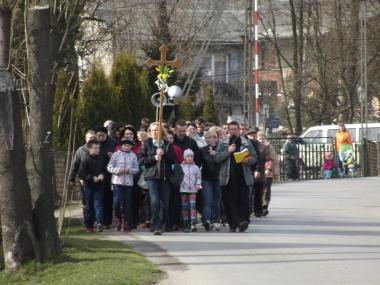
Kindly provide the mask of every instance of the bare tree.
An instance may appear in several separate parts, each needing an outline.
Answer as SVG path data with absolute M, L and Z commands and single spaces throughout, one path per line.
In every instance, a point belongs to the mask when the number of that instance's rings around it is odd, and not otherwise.
M 25 165 L 25 155 L 22 128 L 20 102 L 15 89 L 15 85 L 12 77 L 9 71 L 10 61 L 9 63 L 10 53 L 9 49 L 11 36 L 10 31 L 11 24 L 13 3 L 8 4 L 6 0 L 0 3 L 0 107 L 0 128 L 3 140 L 0 144 L 0 206 L 2 237 L 2 243 L 3 247 L 5 268 L 8 270 L 15 270 L 25 261 L 31 259 L 41 260 L 40 247 L 35 235 L 32 214 L 31 196 L 29 190 Z

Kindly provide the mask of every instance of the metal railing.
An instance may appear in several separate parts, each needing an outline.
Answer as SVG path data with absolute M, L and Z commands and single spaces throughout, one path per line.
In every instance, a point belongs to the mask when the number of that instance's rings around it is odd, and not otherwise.
M 295 165 L 298 171 L 298 179 L 303 180 L 308 180 L 319 179 L 321 176 L 325 153 L 328 152 L 332 153 L 335 161 L 337 161 L 338 154 L 335 149 L 335 142 L 333 137 L 318 137 L 313 138 L 297 138 L 292 141 L 296 145 L 298 152 L 295 159 Z M 274 147 L 278 156 L 279 178 L 281 180 L 285 180 L 289 179 L 287 171 L 287 163 L 289 163 L 289 158 L 284 151 L 284 146 L 287 141 L 287 138 L 268 138 L 268 140 Z M 356 161 L 355 176 L 363 176 L 364 171 L 361 163 L 361 158 L 368 157 L 363 155 L 364 150 L 361 143 L 353 144 L 353 155 Z

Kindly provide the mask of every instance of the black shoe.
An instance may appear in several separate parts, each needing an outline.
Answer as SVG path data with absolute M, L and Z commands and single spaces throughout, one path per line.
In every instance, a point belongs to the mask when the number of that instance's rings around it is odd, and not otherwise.
M 262 213 L 260 212 L 255 212 L 255 217 L 261 218 L 262 217 Z
M 206 230 L 206 231 L 210 231 L 211 227 L 211 225 L 209 221 L 208 220 L 204 222 L 204 226 Z
M 267 209 L 263 209 L 263 214 L 262 214 L 264 217 L 268 215 L 269 215 L 269 210 Z
M 244 232 L 248 229 L 249 225 L 250 224 L 246 221 L 242 222 L 239 224 L 239 232 Z

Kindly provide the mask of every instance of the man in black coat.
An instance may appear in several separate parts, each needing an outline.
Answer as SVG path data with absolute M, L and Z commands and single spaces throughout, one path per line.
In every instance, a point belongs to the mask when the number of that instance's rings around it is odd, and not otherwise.
M 96 135 L 100 144 L 100 154 L 105 157 L 106 157 L 105 164 L 107 166 L 110 159 L 115 150 L 117 143 L 113 138 L 109 136 L 107 128 L 103 127 L 95 128 Z M 107 172 L 105 176 L 105 187 L 103 205 L 104 203 L 104 224 L 105 228 L 109 229 L 112 224 L 113 208 L 113 193 L 111 187 L 111 174 Z
M 96 139 L 95 131 L 91 130 L 86 131 L 85 140 L 85 144 L 81 146 L 76 150 L 72 163 L 69 176 L 69 186 L 74 188 L 75 184 L 75 180 L 79 170 L 81 163 L 85 158 L 88 153 L 88 150 L 87 143 L 91 141 Z M 83 211 L 83 215 L 85 215 L 85 202 L 83 188 L 83 182 L 82 180 L 80 186 L 82 197 Z

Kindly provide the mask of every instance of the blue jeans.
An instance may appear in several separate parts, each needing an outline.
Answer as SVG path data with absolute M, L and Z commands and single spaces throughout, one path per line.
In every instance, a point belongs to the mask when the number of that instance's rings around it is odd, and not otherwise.
M 201 192 L 203 200 L 203 210 L 202 217 L 204 221 L 209 221 L 213 223 L 216 223 L 220 221 L 220 213 L 221 193 L 221 189 L 219 181 L 214 181 L 202 180 L 202 188 Z
M 167 181 L 159 180 L 148 180 L 147 183 L 149 191 L 150 200 L 151 218 L 151 225 L 152 229 L 157 230 L 161 230 L 164 224 L 167 224 L 169 220 L 169 211 L 170 189 L 170 185 Z
M 324 179 L 330 179 L 332 178 L 333 170 L 325 170 L 323 173 Z
M 115 216 L 118 218 L 124 218 L 124 222 L 128 222 L 130 225 L 132 221 L 131 214 L 132 214 L 131 209 L 132 202 L 133 186 L 113 185 L 113 204 Z
M 87 227 L 92 228 L 94 225 L 94 220 L 99 224 L 103 224 L 104 216 L 103 207 L 104 189 L 104 185 L 99 185 L 95 187 L 85 185 L 84 188 L 85 210 L 84 213 L 84 222 Z

